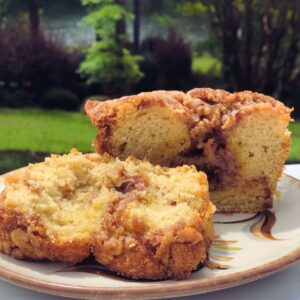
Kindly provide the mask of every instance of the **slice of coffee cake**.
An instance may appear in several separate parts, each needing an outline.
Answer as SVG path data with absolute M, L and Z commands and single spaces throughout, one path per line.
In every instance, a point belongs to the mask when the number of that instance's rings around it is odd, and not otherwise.
M 209 200 L 206 175 L 189 166 L 184 166 L 170 169 L 151 165 L 150 163 L 131 158 L 121 161 L 107 155 L 84 155 L 74 150 L 68 155 L 58 156 L 54 155 L 43 162 L 12 173 L 5 178 L 5 188 L 0 197 L 0 251 L 19 259 L 62 261 L 69 264 L 75 264 L 94 254 L 97 261 L 113 271 L 126 277 L 150 279 L 184 278 L 206 261 L 208 249 L 214 236 L 212 217 L 214 207 Z
M 291 110 L 278 101 L 271 97 L 249 91 L 234 93 L 206 88 L 196 88 L 186 94 L 175 91 L 155 91 L 104 102 L 90 101 L 86 102 L 86 111 L 92 122 L 98 129 L 98 134 L 94 142 L 97 152 L 101 153 L 106 152 L 116 157 L 124 159 L 130 155 L 140 158 L 145 158 L 153 163 L 165 166 L 194 165 L 200 170 L 206 172 L 208 176 L 211 198 L 219 212 L 255 212 L 272 207 L 272 199 L 278 180 L 282 173 L 284 163 L 288 155 L 290 146 L 290 134 L 287 128 L 289 123 Z

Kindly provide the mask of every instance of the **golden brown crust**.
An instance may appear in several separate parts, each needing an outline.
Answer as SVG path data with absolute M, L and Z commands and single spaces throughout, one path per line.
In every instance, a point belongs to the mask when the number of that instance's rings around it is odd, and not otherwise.
M 210 242 L 202 227 L 202 223 L 199 219 L 190 225 L 184 224 L 178 224 L 166 230 L 148 231 L 137 219 L 134 225 L 130 224 L 131 229 L 128 233 L 128 226 L 125 219 L 115 217 L 110 222 L 106 222 L 107 226 L 103 231 L 95 233 L 94 240 L 93 252 L 97 260 L 119 274 L 124 276 L 133 278 L 158 279 L 166 279 L 170 278 L 177 279 L 185 278 L 194 270 L 205 262 Z M 125 237 L 123 231 L 127 232 Z M 212 226 L 212 222 L 208 225 Z
M 188 226 L 183 224 L 179 224 L 168 231 L 146 232 L 142 235 L 139 231 L 144 225 L 138 224 L 136 231 L 125 235 L 120 226 L 115 224 L 112 226 L 112 221 L 106 223 L 107 225 L 105 229 L 95 234 L 91 244 L 85 241 L 75 241 L 71 243 L 59 244 L 50 242 L 48 238 L 42 234 L 37 232 L 38 228 L 36 225 L 28 226 L 28 223 L 20 220 L 25 218 L 23 216 L 17 217 L 13 214 L 8 215 L 3 211 L 1 212 L 0 241 L 0 251 L 9 255 L 17 259 L 34 260 L 40 261 L 44 260 L 59 261 L 69 264 L 75 264 L 90 256 L 91 251 L 95 256 L 96 260 L 111 270 L 123 276 L 131 278 L 150 279 L 156 280 L 169 278 L 178 279 L 184 278 L 205 262 L 210 242 L 199 221 L 192 225 Z M 113 229 L 114 226 L 118 227 Z
M 106 102 L 95 101 L 91 99 L 86 102 L 85 106 L 85 110 L 87 114 L 90 118 L 92 123 L 97 127 L 105 126 L 113 124 L 117 121 L 117 116 L 120 110 L 126 110 L 131 105 L 135 107 L 139 110 L 145 107 L 154 106 L 152 105 L 166 106 L 170 107 L 183 118 L 187 113 L 186 108 L 179 103 L 182 103 L 187 96 L 183 92 L 175 91 L 155 91 L 151 92 L 146 92 L 133 96 L 125 96 L 118 99 L 111 100 Z M 184 121 L 189 122 L 187 116 Z
M 104 265 L 109 269 L 123 276 L 135 279 L 151 279 L 155 280 L 172 278 L 175 279 L 180 279 L 184 278 L 205 262 L 210 242 L 199 221 L 194 224 L 189 226 L 182 224 L 178 224 L 168 231 L 146 232 L 142 235 L 140 231 L 144 226 L 142 223 L 136 224 L 135 232 L 123 234 L 127 230 L 118 225 L 112 225 L 112 218 L 105 219 L 106 227 L 102 230 L 94 235 L 93 241 L 89 242 L 85 241 L 74 241 L 71 243 L 65 243 L 59 244 L 51 242 L 43 233 L 38 232 L 39 228 L 43 230 L 43 226 L 30 225 L 24 220 L 24 216 L 17 216 L 13 213 L 9 214 L 3 211 L 1 212 L 0 241 L 0 251 L 17 259 L 34 260 L 40 261 L 44 260 L 59 261 L 73 265 L 83 260 L 93 254 L 98 262 Z M 209 223 L 210 230 L 212 229 L 213 223 Z
M 234 109 L 242 105 L 251 105 L 257 103 L 270 103 L 274 107 L 278 107 L 284 112 L 289 114 L 292 110 L 288 108 L 281 102 L 271 97 L 260 93 L 249 91 L 245 91 L 230 93 L 224 90 L 216 89 L 216 90 L 209 88 L 197 88 L 190 90 L 187 94 L 192 98 L 199 99 L 209 104 L 221 104 L 227 106 L 231 108 L 235 105 Z
M 37 216 L 28 216 L 17 213 L 13 211 L 8 211 L 2 208 L 0 211 L 0 251 L 18 259 L 43 260 L 60 261 L 69 264 L 76 264 L 90 255 L 90 242 L 81 240 L 63 243 L 59 243 L 51 242 L 45 231 L 43 223 L 39 220 Z
M 183 102 L 183 105 L 189 108 L 194 115 L 198 118 L 196 125 L 191 131 L 191 138 L 197 140 L 197 138 L 204 130 L 209 131 L 214 130 L 223 131 L 238 124 L 242 115 L 245 115 L 244 111 L 249 114 L 262 108 L 272 109 L 278 116 L 286 118 L 288 122 L 291 120 L 290 115 L 293 109 L 287 107 L 279 101 L 269 96 L 259 93 L 247 91 L 232 93 L 222 90 L 215 90 L 208 88 L 195 88 L 187 93 L 190 97 Z

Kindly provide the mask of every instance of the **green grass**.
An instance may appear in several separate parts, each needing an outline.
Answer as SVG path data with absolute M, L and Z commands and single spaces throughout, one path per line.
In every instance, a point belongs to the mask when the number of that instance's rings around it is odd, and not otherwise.
M 14 109 L 0 109 L 0 150 L 28 150 L 41 152 L 62 153 L 68 152 L 74 147 L 81 151 L 86 152 L 93 151 L 91 143 L 95 137 L 96 131 L 88 119 L 84 114 L 58 111 L 47 111 L 35 109 L 24 109 L 20 110 Z
M 209 53 L 204 53 L 202 56 L 198 57 L 194 57 L 192 63 L 192 69 L 194 73 L 203 74 L 209 74 L 215 76 L 220 76 L 221 72 L 221 63 L 218 59 L 214 57 Z
M 289 127 L 289 128 L 292 133 L 292 144 L 290 153 L 289 158 L 289 160 L 294 161 L 300 161 L 300 121 L 289 124 L 291 125 Z

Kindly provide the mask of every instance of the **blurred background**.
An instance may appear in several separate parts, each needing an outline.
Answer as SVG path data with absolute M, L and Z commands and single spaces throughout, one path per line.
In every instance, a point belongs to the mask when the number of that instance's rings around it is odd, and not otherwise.
M 0 174 L 32 162 L 40 161 L 50 153 L 64 153 L 75 147 L 84 152 L 92 151 L 91 142 L 95 135 L 95 130 L 83 112 L 84 101 L 91 96 L 102 101 L 119 96 L 158 89 L 177 89 L 186 91 L 194 87 L 204 87 L 221 88 L 233 91 L 248 89 L 265 93 L 283 101 L 286 105 L 294 107 L 293 117 L 296 121 L 290 125 L 293 141 L 289 162 L 300 162 L 300 0 L 263 0 L 205 0 L 201 1 L 171 0 L 47 0 L 0 0 Z

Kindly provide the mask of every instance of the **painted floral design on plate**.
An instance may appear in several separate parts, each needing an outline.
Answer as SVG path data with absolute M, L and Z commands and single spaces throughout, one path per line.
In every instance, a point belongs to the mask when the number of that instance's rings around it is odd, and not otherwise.
M 272 229 L 276 222 L 276 217 L 274 212 L 270 210 L 266 210 L 257 213 L 252 216 L 246 218 L 229 221 L 216 221 L 215 224 L 223 224 L 224 226 L 227 224 L 235 224 L 248 223 L 247 228 L 249 228 L 249 232 L 255 237 L 259 239 L 270 240 L 282 240 L 273 236 Z M 223 270 L 231 268 L 230 265 L 225 264 L 222 262 L 227 262 L 233 260 L 234 256 L 229 255 L 234 251 L 239 251 L 243 249 L 238 246 L 238 240 L 224 240 L 217 236 L 213 242 L 209 252 L 209 260 L 207 264 L 207 268 Z M 250 226 L 249 223 L 253 223 Z

